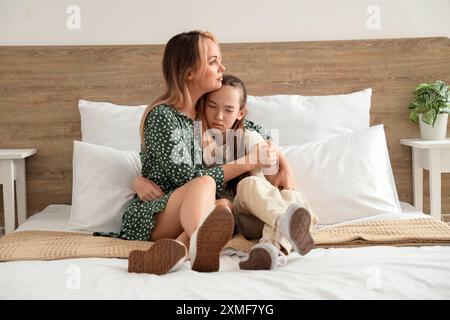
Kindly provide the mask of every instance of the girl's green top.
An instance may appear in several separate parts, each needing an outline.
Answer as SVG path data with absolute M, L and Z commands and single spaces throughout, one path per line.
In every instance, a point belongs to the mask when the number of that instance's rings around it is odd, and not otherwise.
M 141 201 L 136 194 L 125 210 L 119 235 L 114 235 L 121 238 L 131 240 L 149 240 L 151 232 L 155 225 L 154 215 L 165 210 L 170 195 L 178 188 L 196 177 L 207 175 L 213 178 L 216 183 L 216 190 L 218 197 L 223 190 L 224 174 L 222 166 L 206 167 L 202 160 L 202 154 L 201 139 L 195 139 L 201 136 L 200 125 L 185 114 L 168 105 L 162 104 L 153 109 L 148 115 L 145 121 L 144 132 L 144 139 L 146 150 L 142 149 L 140 153 L 142 168 L 142 176 L 152 181 L 160 187 L 164 194 L 159 198 L 147 202 Z M 257 125 L 250 121 L 245 121 L 246 129 L 258 131 L 265 139 L 270 139 L 261 126 Z M 106 235 L 98 233 L 95 235 Z

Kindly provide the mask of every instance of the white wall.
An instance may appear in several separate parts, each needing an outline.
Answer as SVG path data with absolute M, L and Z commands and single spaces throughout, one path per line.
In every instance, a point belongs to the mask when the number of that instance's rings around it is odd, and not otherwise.
M 91 44 L 161 44 L 177 33 L 193 29 L 208 30 L 214 33 L 221 42 L 253 42 L 354 39 L 443 36 L 450 37 L 450 0 L 264 0 L 228 0 L 224 1 L 202 0 L 72 0 L 0 0 L 0 45 L 68 45 Z M 80 13 L 66 12 L 70 5 L 77 5 Z M 79 20 L 80 29 L 69 29 L 66 25 L 76 26 Z M 366 12 L 371 5 L 375 5 L 375 11 Z M 377 25 L 379 20 L 379 28 L 370 28 Z

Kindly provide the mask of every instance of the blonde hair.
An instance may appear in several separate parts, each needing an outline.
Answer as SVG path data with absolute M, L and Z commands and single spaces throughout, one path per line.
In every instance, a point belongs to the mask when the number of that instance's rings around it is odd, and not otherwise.
M 186 78 L 189 72 L 195 70 L 202 70 L 206 74 L 207 62 L 207 40 L 209 39 L 216 42 L 214 35 L 208 32 L 196 31 L 192 31 L 176 35 L 169 40 L 165 48 L 163 56 L 162 66 L 166 89 L 165 93 L 154 99 L 147 107 L 141 120 L 140 129 L 141 146 L 145 151 L 144 130 L 145 124 L 148 114 L 157 106 L 164 103 L 176 107 L 191 105 L 192 101 L 186 83 Z

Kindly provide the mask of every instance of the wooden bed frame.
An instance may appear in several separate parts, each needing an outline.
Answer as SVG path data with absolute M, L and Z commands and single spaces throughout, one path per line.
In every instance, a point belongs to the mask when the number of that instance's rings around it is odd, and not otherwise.
M 113 102 L 118 104 L 133 105 L 145 104 L 163 90 L 161 61 L 164 45 L 124 45 L 116 46 L 0 46 L 0 148 L 38 148 L 38 153 L 26 161 L 27 183 L 28 216 L 43 209 L 50 204 L 71 204 L 73 139 L 81 140 L 80 117 L 77 106 L 78 99 Z M 226 72 L 237 75 L 245 81 L 250 95 L 294 94 L 311 95 L 321 95 L 347 93 L 371 87 L 373 91 L 371 114 L 371 125 L 384 123 L 391 160 L 400 200 L 412 203 L 411 149 L 400 144 L 399 139 L 419 137 L 419 126 L 408 121 L 409 111 L 407 107 L 414 89 L 419 83 L 441 79 L 450 83 L 450 38 L 411 38 L 396 39 L 270 43 L 221 44 L 223 61 L 227 68 Z M 447 174 L 442 180 L 442 212 L 450 221 L 450 178 Z M 425 172 L 424 183 L 424 211 L 429 211 L 428 180 Z M 4 217 L 0 211 L 0 224 Z M 1 209 L 4 201 L 0 195 Z

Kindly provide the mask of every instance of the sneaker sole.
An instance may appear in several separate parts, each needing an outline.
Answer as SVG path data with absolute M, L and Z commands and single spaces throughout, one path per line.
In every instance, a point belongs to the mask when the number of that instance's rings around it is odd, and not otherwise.
M 297 208 L 293 213 L 290 222 L 289 228 L 290 236 L 297 252 L 301 255 L 305 255 L 313 249 L 315 243 L 313 239 L 310 234 L 311 216 L 307 210 L 303 208 Z M 298 241 L 294 240 L 296 239 L 301 239 Z
M 128 260 L 128 272 L 143 273 L 162 275 L 167 273 L 180 262 L 180 260 L 185 258 L 187 254 L 186 247 L 174 240 L 170 239 L 162 239 L 157 241 L 146 251 L 140 250 L 135 250 L 131 251 Z
M 209 215 L 202 224 L 197 232 L 196 241 L 196 250 L 195 259 L 192 265 L 192 270 L 200 272 L 214 272 L 219 270 L 220 254 L 223 248 L 232 237 L 234 228 L 234 220 L 232 212 L 228 207 L 222 206 L 217 206 Z
M 239 263 L 240 269 L 247 270 L 269 270 L 273 269 L 272 262 L 272 258 L 269 252 L 266 250 L 262 248 L 255 248 L 250 251 L 248 259 Z

